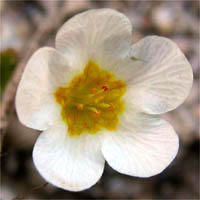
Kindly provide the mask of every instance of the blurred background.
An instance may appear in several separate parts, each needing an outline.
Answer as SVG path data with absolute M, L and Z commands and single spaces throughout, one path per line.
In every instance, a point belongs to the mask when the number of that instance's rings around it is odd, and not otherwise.
M 200 67 L 199 42 L 199 15 L 200 5 L 199 1 L 91 1 L 84 0 L 50 1 L 43 1 L 39 0 L 31 1 L 4 1 L 0 0 L 1 24 L 0 28 L 1 40 L 0 49 L 1 63 L 0 67 L 1 77 L 0 91 L 1 99 L 1 114 L 0 118 L 1 140 L 1 185 L 0 200 L 19 199 L 130 199 L 199 199 L 199 117 L 200 113 L 199 100 L 199 71 Z M 106 164 L 103 176 L 97 184 L 90 189 L 82 192 L 68 192 L 57 188 L 45 182 L 34 167 L 32 159 L 32 149 L 39 132 L 27 128 L 20 124 L 16 116 L 14 105 L 14 99 L 16 90 L 21 74 L 28 59 L 36 49 L 42 46 L 54 46 L 55 35 L 60 26 L 67 20 L 76 14 L 83 11 L 94 8 L 104 8 L 104 7 L 116 9 L 125 14 L 131 21 L 133 25 L 133 43 L 148 35 L 158 35 L 170 38 L 177 43 L 188 59 L 192 66 L 194 74 L 194 83 L 190 95 L 184 103 L 179 108 L 172 112 L 168 113 L 163 116 L 173 125 L 179 136 L 180 140 L 180 148 L 177 157 L 169 167 L 161 174 L 150 178 L 136 178 L 120 174 L 112 169 Z

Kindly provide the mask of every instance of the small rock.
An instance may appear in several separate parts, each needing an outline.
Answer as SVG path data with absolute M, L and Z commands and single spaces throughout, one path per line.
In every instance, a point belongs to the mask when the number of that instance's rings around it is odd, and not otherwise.
M 164 34 L 168 34 L 173 32 L 176 20 L 177 17 L 175 12 L 174 11 L 171 7 L 164 6 L 160 6 L 155 8 L 152 10 L 152 22 L 155 27 L 162 33 Z

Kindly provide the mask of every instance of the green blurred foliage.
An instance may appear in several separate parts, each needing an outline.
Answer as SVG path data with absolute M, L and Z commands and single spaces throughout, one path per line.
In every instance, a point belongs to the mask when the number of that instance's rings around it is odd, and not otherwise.
M 16 66 L 17 62 L 17 54 L 15 50 L 10 48 L 8 48 L 0 52 L 0 93 L 1 95 L 3 91 L 11 76 Z

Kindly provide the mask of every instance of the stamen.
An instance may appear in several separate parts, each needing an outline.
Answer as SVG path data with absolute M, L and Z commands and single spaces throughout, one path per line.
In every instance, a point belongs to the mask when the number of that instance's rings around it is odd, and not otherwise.
M 99 103 L 98 106 L 102 108 L 109 108 L 111 106 L 109 104 L 105 103 Z
M 109 89 L 107 85 L 103 85 L 105 86 L 102 86 L 102 88 L 105 92 L 106 91 Z
M 114 110 L 114 108 L 115 108 L 113 104 L 111 103 L 109 106 L 109 110 Z
M 87 95 L 88 97 L 92 97 L 102 93 L 105 91 L 103 89 L 97 90 L 96 88 L 92 88 L 91 91 L 92 94 Z
M 100 110 L 95 113 L 98 117 L 99 116 L 101 115 L 101 111 Z
M 103 95 L 101 96 L 100 96 L 97 98 L 96 98 L 94 102 L 97 103 L 106 97 Z
M 83 110 L 83 104 L 77 104 L 77 109 L 79 110 Z
M 99 111 L 94 107 L 86 107 L 87 109 L 95 113 L 95 114 L 99 114 L 97 113 L 101 114 L 99 113 L 101 111 Z
M 97 89 L 96 88 L 92 88 L 91 91 L 92 94 L 96 94 L 97 93 Z

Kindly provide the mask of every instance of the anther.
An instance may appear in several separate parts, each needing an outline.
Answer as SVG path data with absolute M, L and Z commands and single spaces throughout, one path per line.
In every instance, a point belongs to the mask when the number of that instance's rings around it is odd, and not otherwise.
M 101 112 L 102 111 L 98 111 L 94 113 L 98 116 L 100 116 Z
M 77 104 L 77 109 L 79 110 L 83 110 L 83 104 Z
M 98 110 L 94 107 L 86 107 L 87 109 L 93 112 L 97 115 L 100 115 L 101 111 Z
M 92 94 L 96 94 L 97 93 L 97 89 L 96 88 L 92 88 L 91 91 Z
M 113 110 L 114 109 L 114 105 L 111 103 L 109 106 L 109 110 Z
M 109 90 L 108 89 L 108 87 L 109 86 L 106 85 L 102 86 L 102 89 L 105 91 Z

